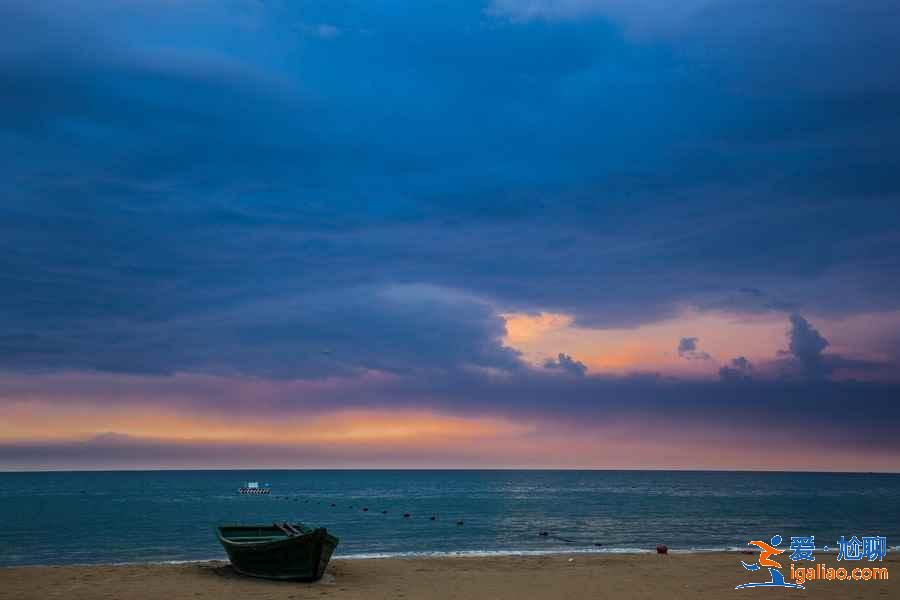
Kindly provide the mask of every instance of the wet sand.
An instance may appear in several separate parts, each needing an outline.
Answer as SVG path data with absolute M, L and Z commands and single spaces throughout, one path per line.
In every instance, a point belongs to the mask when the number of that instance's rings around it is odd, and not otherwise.
M 738 584 L 766 579 L 765 575 L 746 573 L 739 561 L 754 562 L 755 556 L 721 552 L 700 554 L 638 555 L 583 554 L 573 555 L 344 560 L 333 559 L 322 581 L 311 584 L 265 581 L 238 576 L 223 562 L 159 565 L 24 567 L 0 568 L 0 598 L 20 600 L 54 598 L 71 600 L 88 599 L 142 600 L 159 599 L 312 599 L 357 600 L 470 599 L 474 600 L 581 599 L 767 598 L 900 598 L 900 557 L 893 553 L 882 563 L 854 562 L 836 564 L 832 555 L 819 558 L 829 566 L 887 566 L 893 581 L 807 581 L 807 589 L 733 589 Z M 789 560 L 783 559 L 785 576 L 789 575 Z

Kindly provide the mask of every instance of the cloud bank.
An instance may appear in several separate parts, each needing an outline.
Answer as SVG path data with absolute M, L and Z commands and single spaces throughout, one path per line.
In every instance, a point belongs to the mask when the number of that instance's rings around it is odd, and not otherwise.
M 11 2 L 0 8 L 10 34 L 1 39 L 0 163 L 0 404 L 21 409 L 40 398 L 62 408 L 54 377 L 80 377 L 88 389 L 74 404 L 131 402 L 117 391 L 142 380 L 135 404 L 187 413 L 200 409 L 255 411 L 358 407 L 437 410 L 554 423 L 632 423 L 649 414 L 663 421 L 688 415 L 723 435 L 749 435 L 793 403 L 864 406 L 880 418 L 860 421 L 857 437 L 844 435 L 840 416 L 815 425 L 847 448 L 868 438 L 884 442 L 884 457 L 897 457 L 889 440 L 900 424 L 887 399 L 895 391 L 900 338 L 883 326 L 900 307 L 900 152 L 899 11 L 892 2 L 685 2 L 495 0 L 428 7 L 351 1 L 338 10 L 330 3 Z M 764 348 L 716 350 L 706 332 L 679 328 L 664 344 L 678 370 L 649 369 L 640 344 L 623 341 L 617 356 L 594 356 L 574 343 L 547 347 L 531 362 L 507 338 L 506 314 L 570 315 L 570 336 L 618 332 L 678 318 L 688 310 L 740 320 L 783 319 L 789 328 Z M 172 392 L 184 379 L 231 381 L 242 394 Z M 598 376 L 604 360 L 619 365 L 622 377 Z M 764 414 L 746 412 L 762 397 L 773 399 Z M 859 335 L 830 333 L 851 321 Z

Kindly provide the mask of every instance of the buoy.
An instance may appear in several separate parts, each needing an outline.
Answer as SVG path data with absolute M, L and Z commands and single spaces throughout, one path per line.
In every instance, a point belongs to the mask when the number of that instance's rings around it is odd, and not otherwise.
M 598 547 L 603 546 L 603 543 L 597 542 L 596 541 L 593 545 Z
M 664 544 L 658 544 L 656 548 L 657 553 L 660 554 L 667 554 L 668 550 L 667 546 Z
M 539 534 L 539 536 L 546 537 L 550 534 L 546 531 L 541 531 Z
M 382 510 L 381 513 L 383 514 L 387 514 L 388 511 L 386 510 Z
M 365 506 L 362 510 L 364 511 L 362 512 L 367 512 L 369 509 L 366 507 Z
M 464 521 L 460 520 L 456 522 L 457 526 L 461 526 L 464 525 Z
M 406 518 L 410 518 L 410 513 L 404 513 L 403 517 Z
M 435 516 L 431 516 L 429 520 L 434 521 L 436 520 L 436 517 Z
M 334 507 L 337 505 L 335 503 L 330 503 L 332 504 L 329 506 Z

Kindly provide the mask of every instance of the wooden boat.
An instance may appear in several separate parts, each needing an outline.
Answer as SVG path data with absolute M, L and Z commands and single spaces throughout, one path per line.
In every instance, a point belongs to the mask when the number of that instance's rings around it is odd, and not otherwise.
M 300 524 L 275 523 L 271 525 L 220 525 L 216 527 L 217 537 L 227 553 L 234 570 L 242 574 L 257 577 L 282 580 L 315 581 L 321 578 L 339 541 L 324 528 L 311 529 Z

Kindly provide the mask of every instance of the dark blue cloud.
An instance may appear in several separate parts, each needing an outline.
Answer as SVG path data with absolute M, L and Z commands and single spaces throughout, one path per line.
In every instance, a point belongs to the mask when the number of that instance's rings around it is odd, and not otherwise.
M 792 314 L 790 318 L 791 326 L 789 333 L 789 345 L 788 352 L 797 362 L 801 371 L 805 376 L 813 378 L 820 378 L 828 374 L 830 368 L 826 366 L 824 351 L 830 344 L 808 321 L 798 314 Z
M 830 344 L 810 322 L 799 314 L 790 314 L 790 326 L 787 332 L 788 346 L 787 350 L 780 350 L 775 364 L 781 375 L 788 378 L 800 378 L 810 380 L 823 380 L 831 377 L 840 370 L 851 370 L 858 373 L 879 374 L 889 373 L 893 368 L 890 361 L 868 360 L 848 357 L 838 353 L 825 351 Z
M 753 374 L 753 365 L 745 356 L 739 356 L 731 360 L 728 365 L 724 366 L 719 369 L 719 375 L 722 380 L 732 382 L 749 380 Z
M 699 338 L 695 337 L 684 337 L 680 339 L 677 349 L 677 352 L 680 357 L 690 360 L 709 360 L 713 357 L 707 353 L 699 350 L 698 344 Z
M 570 356 L 563 353 L 559 353 L 557 359 L 547 359 L 544 363 L 544 369 L 558 370 L 571 375 L 582 377 L 586 374 L 587 368 L 583 363 L 574 359 Z
M 280 378 L 315 378 L 333 375 L 355 375 L 371 370 L 405 373 L 434 369 L 494 368 L 512 372 L 522 368 L 516 351 L 501 345 L 505 331 L 504 320 L 486 303 L 451 290 L 424 285 L 392 285 L 380 287 L 362 286 L 308 292 L 205 312 L 200 305 L 173 309 L 171 314 L 145 317 L 88 314 L 84 319 L 65 322 L 66 327 L 55 328 L 56 319 L 47 316 L 48 328 L 36 333 L 11 333 L 0 337 L 6 367 L 25 369 L 95 369 L 119 372 L 171 374 L 177 372 L 240 373 Z M 99 303 L 95 310 L 102 313 L 106 307 Z
M 176 4 L 151 2 L 6 3 L 0 13 L 10 32 L 0 43 L 0 149 L 7 158 L 0 167 L 0 366 L 11 369 L 70 368 L 133 372 L 230 371 L 300 378 L 381 368 L 394 372 L 432 368 L 522 370 L 516 353 L 502 347 L 502 310 L 571 312 L 579 325 L 630 326 L 673 315 L 682 307 L 838 315 L 900 307 L 899 117 L 897 107 L 898 14 L 891 3 L 759 3 L 697 4 L 667 19 L 633 13 L 624 3 L 571 3 L 566 17 L 512 19 L 484 3 L 313 3 L 273 5 L 252 2 Z M 804 353 L 808 368 L 816 372 L 816 355 Z

